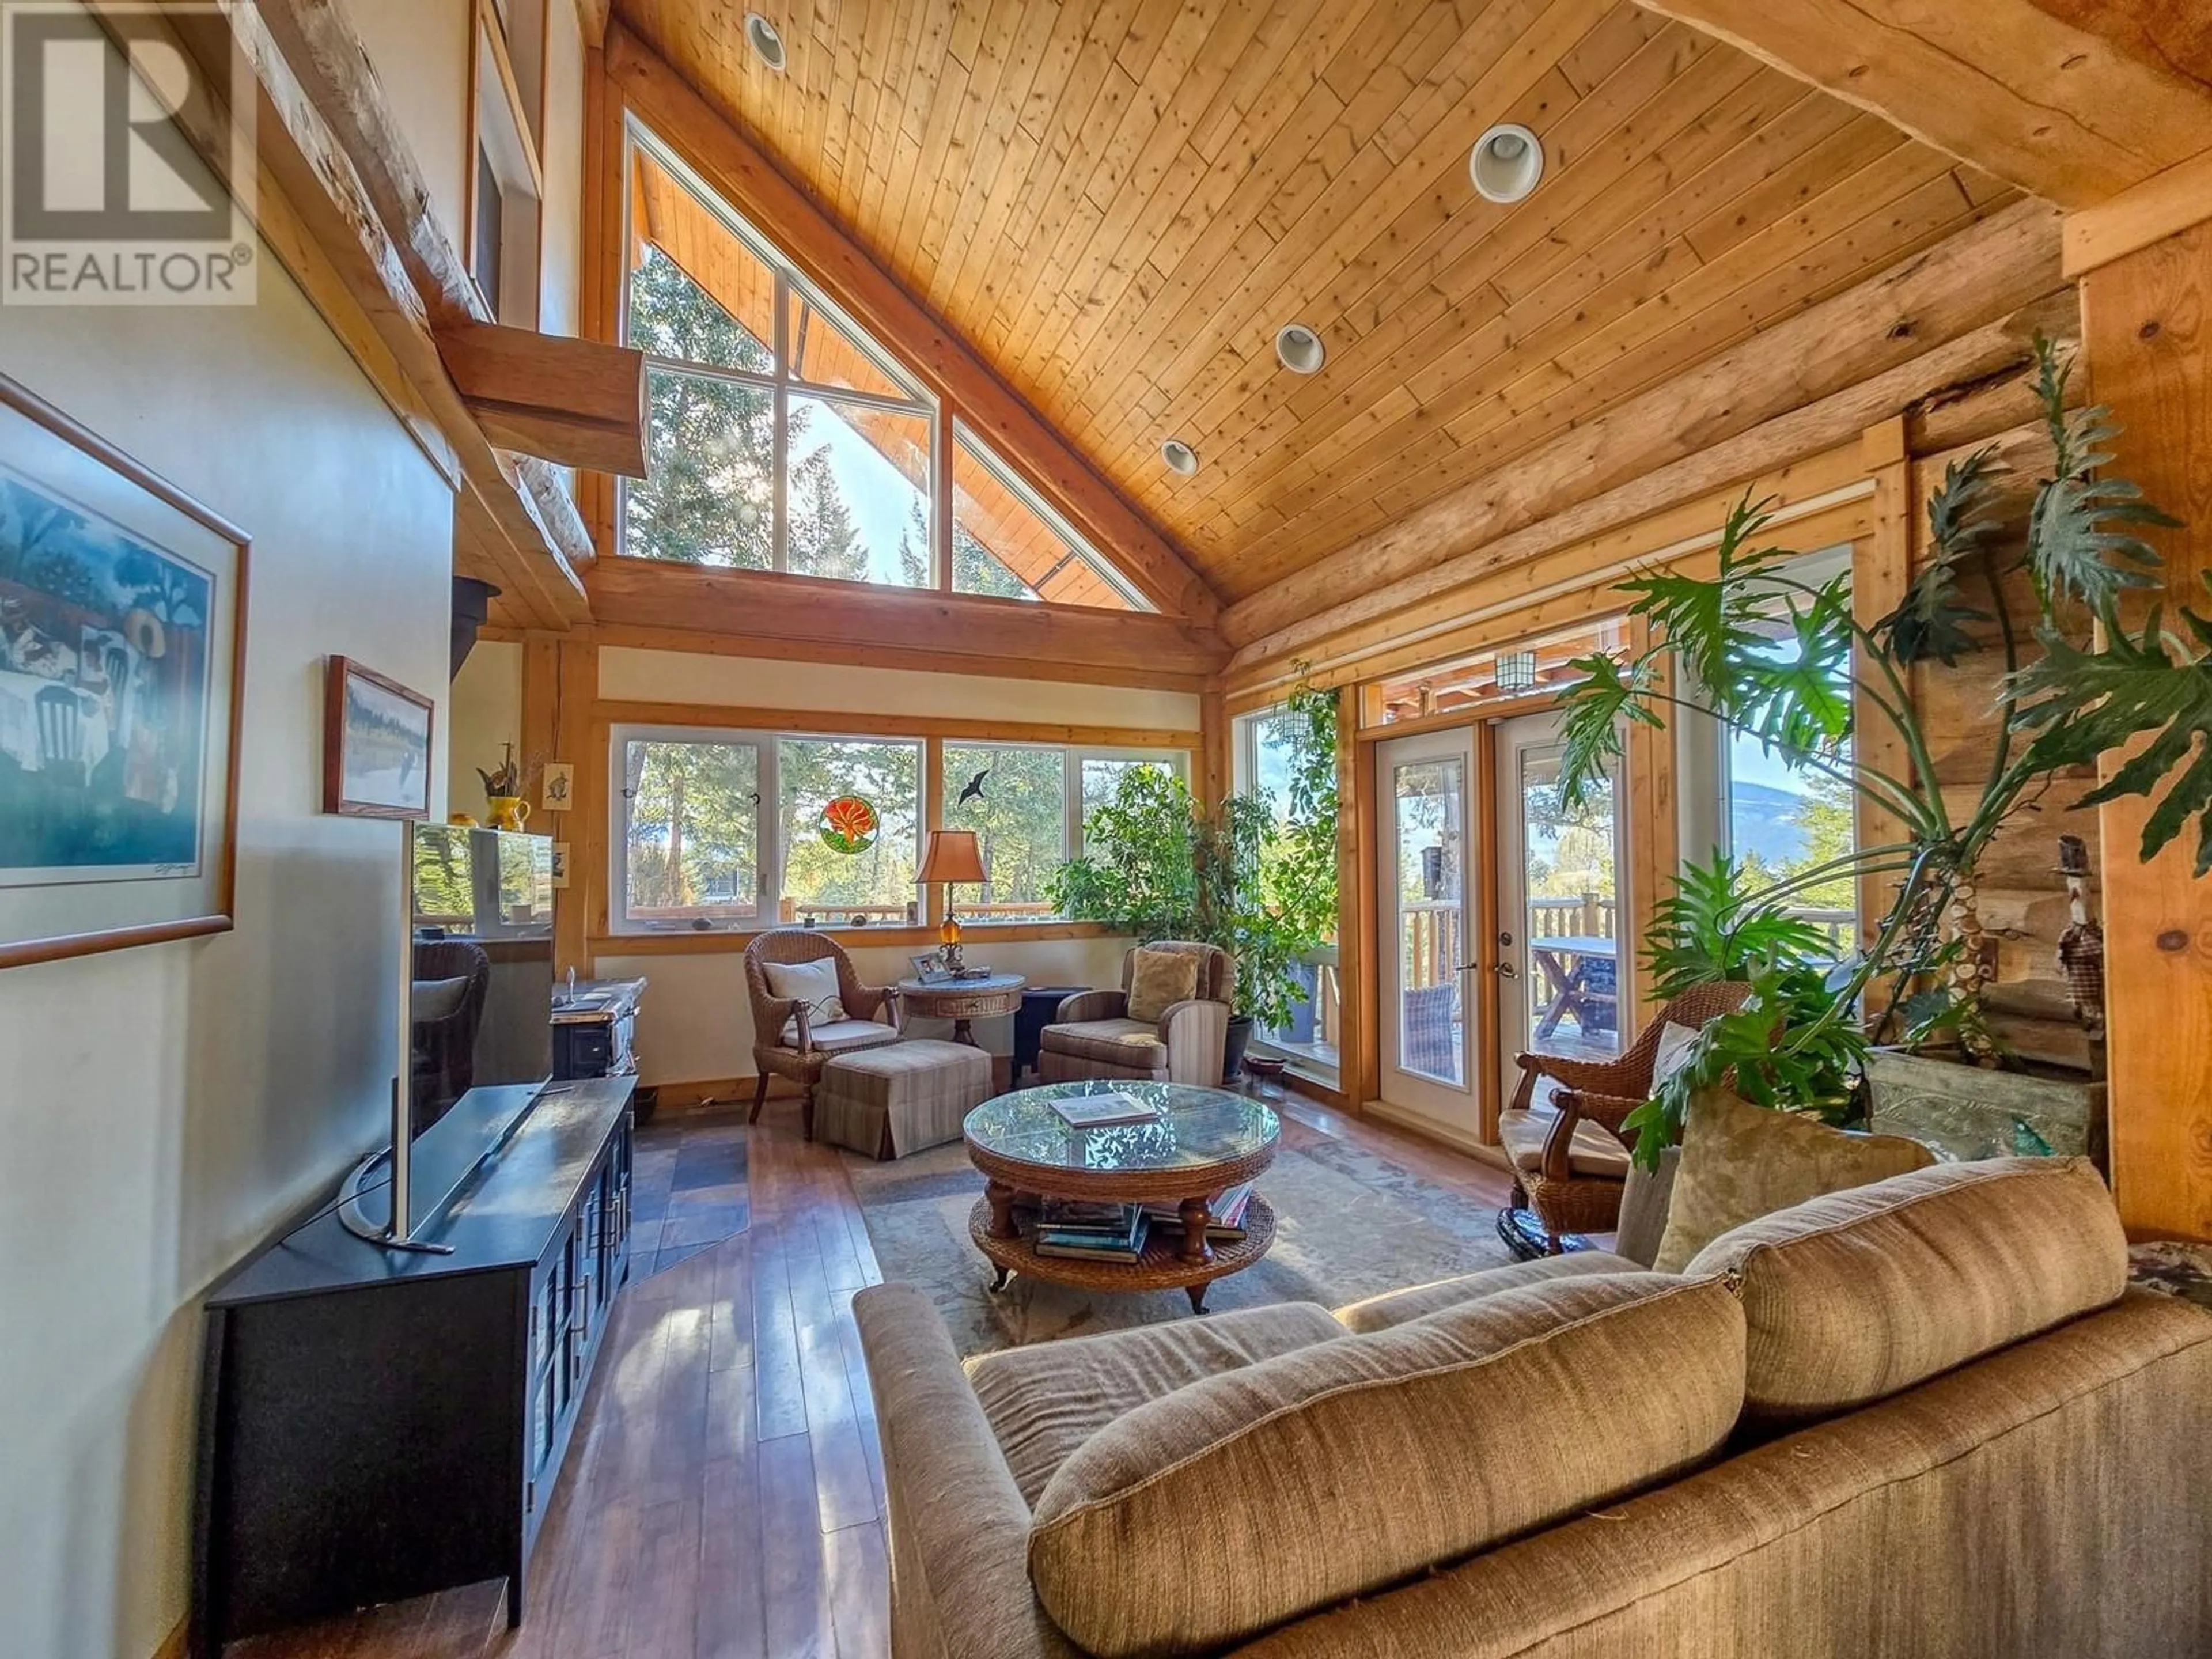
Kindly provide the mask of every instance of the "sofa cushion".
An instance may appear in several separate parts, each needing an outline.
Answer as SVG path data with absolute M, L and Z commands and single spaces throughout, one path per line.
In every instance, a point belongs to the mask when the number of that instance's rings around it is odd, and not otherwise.
M 1194 999 L 1197 994 L 1201 962 L 1193 953 L 1140 947 L 1133 954 L 1127 1006 L 1129 1018 L 1156 1025 L 1176 1004 Z
M 1041 1039 L 1042 1049 L 1139 1069 L 1164 1069 L 1168 1064 L 1168 1050 L 1159 1038 L 1157 1024 L 1126 1018 L 1090 1021 L 1046 1027 Z
M 1195 1382 L 1110 1421 L 1066 1457 L 1036 1504 L 1029 1552 L 1032 1583 L 1054 1620 L 1079 1645 L 1105 1659 L 1214 1651 L 1308 1613 L 1387 1585 L 1664 1478 L 1704 1458 L 1721 1444 L 1740 1414 L 1742 1313 L 1724 1284 L 1626 1274 L 1573 1276 L 1469 1302 L 1397 1328 L 1317 1344 Z
M 1619 1139 L 1600 1125 L 1586 1120 L 1577 1122 L 1569 1151 L 1570 1172 L 1575 1175 L 1625 1180 L 1631 1163 L 1630 1153 Z M 1550 1111 L 1507 1110 L 1499 1115 L 1499 1136 L 1508 1157 L 1516 1170 L 1532 1174 L 1540 1171 L 1544 1146 L 1556 1119 Z
M 901 1042 L 901 1034 L 896 1029 L 872 1020 L 845 1019 L 810 1028 L 812 1050 L 835 1055 Z
M 1747 1414 L 1768 1420 L 1794 1421 L 1853 1409 L 1898 1393 L 1937 1374 L 2118 1300 L 2127 1283 L 2126 1243 L 2111 1196 L 2086 1159 L 2017 1158 L 1939 1165 L 1808 1201 L 1736 1229 L 1711 1243 L 1686 1266 L 1689 1276 L 1725 1275 L 1742 1301 L 1747 1326 Z
M 1337 1310 L 1334 1317 L 1352 1331 L 1364 1334 L 1391 1328 L 1437 1312 L 1504 1291 L 1576 1275 L 1642 1272 L 1637 1263 L 1602 1251 L 1587 1250 L 1522 1261 L 1378 1295 Z
M 1071 1453 L 1099 1429 L 1127 1412 L 1187 1384 L 1343 1334 L 1342 1328 L 1317 1304 L 1285 1304 L 1019 1347 L 980 1356 L 966 1362 L 966 1370 L 1024 1498 L 1034 1505 L 1049 1480 Z
M 1904 1137 L 1848 1133 L 1808 1117 L 1753 1105 L 1725 1089 L 1702 1090 L 1692 1098 L 1685 1120 L 1680 1162 L 1674 1182 L 1664 1233 L 1651 1265 L 1658 1272 L 1678 1273 L 1708 1243 L 1734 1228 L 1808 1200 L 1926 1167 L 1935 1160 L 1923 1144 Z

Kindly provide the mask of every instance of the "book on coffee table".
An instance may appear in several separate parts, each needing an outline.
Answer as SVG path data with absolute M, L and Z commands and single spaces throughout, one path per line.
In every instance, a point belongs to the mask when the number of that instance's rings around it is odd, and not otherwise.
M 1124 1092 L 1114 1091 L 1055 1099 L 1051 1103 L 1053 1109 L 1070 1127 L 1086 1128 L 1153 1121 L 1161 1115 L 1157 1108 Z
M 1082 1227 L 1057 1228 L 1040 1225 L 1033 1246 L 1039 1255 L 1084 1260 L 1133 1262 L 1141 1258 L 1150 1219 L 1138 1206 L 1128 1206 L 1125 1224 L 1115 1229 Z
M 1254 1190 L 1254 1184 L 1246 1182 L 1209 1196 L 1208 1238 L 1221 1242 L 1237 1242 L 1247 1237 L 1243 1220 Z M 1145 1211 L 1152 1224 L 1181 1233 L 1184 1230 L 1179 1205 L 1161 1202 L 1145 1205 Z

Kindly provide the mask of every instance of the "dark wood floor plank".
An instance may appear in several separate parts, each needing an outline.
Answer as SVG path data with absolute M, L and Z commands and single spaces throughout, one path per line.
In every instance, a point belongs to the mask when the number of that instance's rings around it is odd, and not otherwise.
M 710 1462 L 702 1472 L 702 1532 L 696 1647 L 696 1659 L 770 1659 L 765 1623 L 762 1504 L 756 1444 L 747 1437 L 742 1452 Z
M 834 1623 L 823 1563 L 823 1535 L 816 1522 L 817 1505 L 811 1453 L 805 1436 L 787 1436 L 761 1442 L 759 1448 L 762 1509 L 764 1516 L 762 1545 L 765 1629 L 769 1652 L 777 1659 L 823 1659 L 835 1653 Z
M 884 1532 L 878 1522 L 834 1531 L 824 1539 L 824 1566 L 830 1583 L 834 1627 L 839 1659 L 889 1659 L 888 1567 Z

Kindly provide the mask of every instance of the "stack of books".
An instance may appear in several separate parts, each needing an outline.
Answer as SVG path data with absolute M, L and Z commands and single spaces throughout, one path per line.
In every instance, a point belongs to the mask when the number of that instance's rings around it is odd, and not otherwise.
M 1208 1200 L 1209 1216 L 1208 1237 L 1214 1241 L 1237 1242 L 1246 1237 L 1244 1221 L 1255 1187 L 1248 1182 L 1212 1194 Z M 1180 1233 L 1184 1230 L 1178 1205 L 1158 1203 L 1142 1206 L 1147 1218 L 1155 1225 Z
M 1143 1206 L 1138 1205 L 1046 1199 L 1040 1210 L 1035 1246 L 1038 1255 L 1132 1263 L 1140 1259 L 1152 1220 Z

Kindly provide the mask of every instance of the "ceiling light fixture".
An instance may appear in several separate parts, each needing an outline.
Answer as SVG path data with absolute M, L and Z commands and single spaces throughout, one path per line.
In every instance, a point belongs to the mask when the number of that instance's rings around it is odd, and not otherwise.
M 1301 374 L 1313 374 L 1322 367 L 1326 360 L 1326 348 L 1316 331 L 1303 324 L 1294 322 L 1282 326 L 1275 338 L 1276 355 L 1285 368 Z
M 1487 130 L 1477 142 L 1469 157 L 1469 172 L 1474 186 L 1485 199 L 1498 204 L 1516 204 L 1530 195 L 1542 178 L 1546 159 L 1540 140 L 1529 128 L 1516 124 L 1500 124 Z
M 775 25 L 763 14 L 755 11 L 745 14 L 744 29 L 746 40 L 755 54 L 766 67 L 774 72 L 781 73 L 787 68 L 787 58 L 783 40 Z
M 1163 443 L 1161 452 L 1164 462 L 1172 471 L 1186 477 L 1195 473 L 1200 465 L 1199 458 L 1193 447 L 1179 438 L 1170 438 Z

